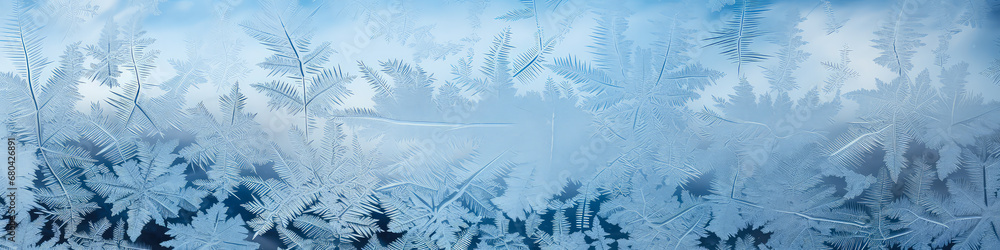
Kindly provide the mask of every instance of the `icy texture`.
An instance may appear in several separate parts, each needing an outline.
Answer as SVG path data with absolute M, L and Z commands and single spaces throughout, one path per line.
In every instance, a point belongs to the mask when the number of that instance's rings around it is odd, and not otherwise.
M 2 249 L 174 248 L 179 249 L 793 249 L 1000 249 L 1000 41 L 1000 3 L 994 0 L 820 1 L 713 0 L 652 2 L 567 0 L 391 1 L 110 1 L 12 0 L 0 4 L 9 16 L 4 24 L 0 90 L 2 133 L 13 140 L 10 190 L 3 200 L 4 223 L 17 222 L 0 241 Z

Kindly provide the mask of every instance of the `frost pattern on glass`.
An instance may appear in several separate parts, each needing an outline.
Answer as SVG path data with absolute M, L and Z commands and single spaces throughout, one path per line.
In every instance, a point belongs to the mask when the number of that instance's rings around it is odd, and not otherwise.
M 669 249 L 1000 249 L 1000 37 L 1000 2 L 995 0 L 803 1 L 725 0 L 704 1 L 488 0 L 454 1 L 318 1 L 164 0 L 118 1 L 13 0 L 0 3 L 8 16 L 3 26 L 0 96 L 4 140 L 8 142 L 8 184 L 3 200 L 3 249 Z

